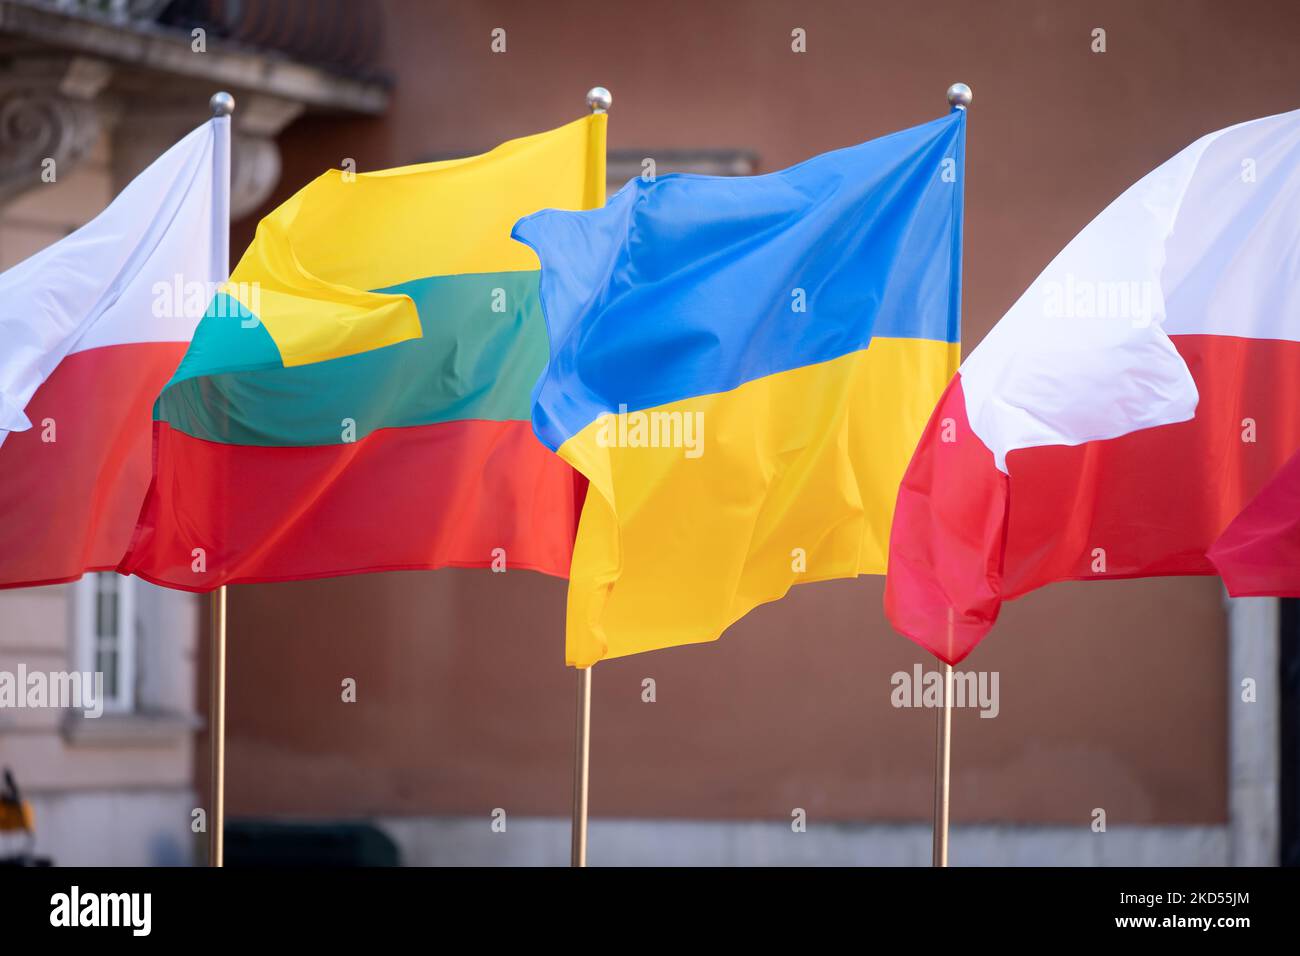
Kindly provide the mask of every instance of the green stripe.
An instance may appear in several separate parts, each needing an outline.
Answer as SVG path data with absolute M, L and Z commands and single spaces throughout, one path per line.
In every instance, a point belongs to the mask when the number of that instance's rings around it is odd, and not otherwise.
M 531 413 L 531 392 L 548 359 L 548 340 L 538 300 L 537 271 L 430 277 L 375 291 L 409 295 L 417 307 L 423 331 L 421 338 L 356 355 L 284 369 L 276 345 L 261 324 L 246 329 L 237 310 L 212 307 L 200 325 L 185 361 L 157 403 L 154 416 L 195 437 L 220 443 L 261 446 L 337 445 L 380 428 L 411 426 L 461 420 L 528 421 Z M 185 368 L 244 368 L 240 371 L 185 377 Z M 354 422 L 354 435 L 347 433 L 347 420 Z
M 283 367 L 282 359 L 277 345 L 255 314 L 238 300 L 224 292 L 217 292 L 195 331 L 191 343 L 175 373 L 164 388 L 164 392 L 180 381 L 222 371 Z

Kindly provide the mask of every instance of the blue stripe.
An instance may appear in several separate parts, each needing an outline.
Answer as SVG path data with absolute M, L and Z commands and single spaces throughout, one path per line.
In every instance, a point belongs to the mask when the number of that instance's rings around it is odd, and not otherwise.
M 512 235 L 536 250 L 542 265 L 540 292 L 551 341 L 551 362 L 534 392 L 533 423 L 539 438 L 554 450 L 605 411 L 642 409 L 732 389 L 757 378 L 833 359 L 868 346 L 873 336 L 958 341 L 965 112 L 958 109 L 942 119 L 818 157 L 777 173 L 744 178 L 668 175 L 651 182 L 633 179 L 601 209 L 583 212 L 546 210 L 520 220 Z

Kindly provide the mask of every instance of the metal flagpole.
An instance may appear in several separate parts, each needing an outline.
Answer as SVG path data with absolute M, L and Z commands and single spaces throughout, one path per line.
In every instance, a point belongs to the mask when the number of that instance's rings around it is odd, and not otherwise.
M 588 798 L 590 735 L 591 667 L 578 669 L 578 697 L 575 756 L 574 796 L 571 849 L 571 867 L 586 867 L 587 845 Z
M 578 669 L 578 691 L 575 748 L 573 810 L 571 826 L 571 867 L 587 867 L 588 792 L 590 761 L 590 737 L 591 667 Z M 606 88 L 597 86 L 589 90 L 586 95 L 586 102 L 592 113 L 606 113 L 612 105 L 612 95 Z
M 209 711 L 210 771 L 209 866 L 220 867 L 224 865 L 225 708 L 227 620 L 227 588 L 223 585 L 210 594 L 210 690 Z M 214 253 L 214 273 L 224 281 L 229 275 L 230 179 L 230 124 L 235 105 L 234 97 L 229 92 L 218 92 L 211 97 L 210 104 L 214 125 L 214 183 L 213 187 Z
M 943 703 L 937 715 L 937 731 L 932 865 L 936 867 L 948 867 L 949 793 L 951 744 L 952 692 L 952 666 L 944 661 L 941 670 L 943 681 Z
M 953 668 L 944 661 L 941 668 L 943 687 L 942 705 L 937 714 L 935 783 L 932 864 L 937 867 L 948 867 L 952 712 L 953 700 Z M 947 101 L 953 110 L 967 110 L 974 96 L 970 87 L 963 83 L 954 83 L 947 91 Z M 947 633 L 949 649 L 953 645 L 954 610 L 949 607 Z
M 210 635 L 210 724 L 209 728 L 211 767 L 210 777 L 209 866 L 220 867 L 224 866 L 224 847 L 225 705 L 226 629 L 227 593 L 224 584 L 209 595 L 211 618 Z

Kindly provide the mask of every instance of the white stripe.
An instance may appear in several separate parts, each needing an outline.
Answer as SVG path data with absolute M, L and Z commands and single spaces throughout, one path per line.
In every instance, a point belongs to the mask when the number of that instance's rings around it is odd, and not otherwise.
M 213 121 L 209 121 L 186 136 L 133 180 L 103 213 L 74 233 L 0 275 L 0 435 L 1 444 L 9 431 L 31 427 L 22 410 L 40 385 L 68 354 L 102 346 L 144 342 L 188 342 L 219 276 L 213 274 Z
M 1201 138 L 1128 189 L 1089 224 L 1056 257 L 960 367 L 970 425 L 1004 471 L 1010 450 L 1048 445 L 1074 445 L 1193 418 L 1198 398 L 1193 378 L 1167 335 L 1193 332 L 1300 339 L 1296 301 L 1300 267 L 1300 173 L 1300 110 L 1231 127 Z M 1242 182 L 1242 159 L 1255 159 L 1256 182 Z
M 1169 314 L 1163 327 L 1168 334 L 1215 334 L 1254 338 L 1300 341 L 1300 110 L 1242 125 L 1209 145 L 1191 181 L 1168 244 L 1168 261 L 1163 275 Z

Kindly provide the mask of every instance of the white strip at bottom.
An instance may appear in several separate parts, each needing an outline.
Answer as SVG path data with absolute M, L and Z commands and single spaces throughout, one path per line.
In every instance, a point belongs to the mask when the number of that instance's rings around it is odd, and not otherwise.
M 588 863 L 593 866 L 929 866 L 931 857 L 931 829 L 920 824 L 809 823 L 806 832 L 793 833 L 790 824 L 771 822 L 592 820 L 589 826 Z M 950 864 L 956 866 L 1222 866 L 1230 862 L 1228 826 L 1113 826 L 1098 834 L 1085 823 L 1077 827 L 977 825 L 953 827 L 950 834 Z M 398 844 L 403 864 L 419 866 L 567 866 L 569 861 L 570 831 L 568 819 L 505 817 L 505 832 L 494 832 L 490 816 L 479 818 L 382 818 L 372 821 Z

